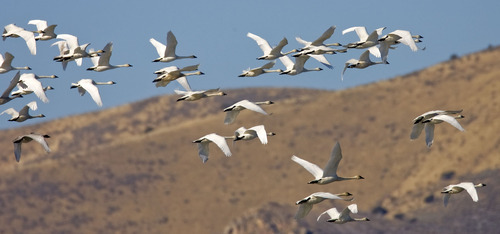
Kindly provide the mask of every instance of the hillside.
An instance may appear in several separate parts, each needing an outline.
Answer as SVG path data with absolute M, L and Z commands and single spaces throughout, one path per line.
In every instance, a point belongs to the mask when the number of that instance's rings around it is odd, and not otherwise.
M 403 231 L 417 233 L 495 232 L 500 200 L 496 195 L 499 190 L 495 184 L 500 175 L 500 123 L 495 119 L 500 113 L 500 48 L 495 48 L 448 61 L 407 75 L 342 91 L 327 91 L 271 88 L 261 89 L 227 90 L 228 95 L 190 103 L 176 103 L 177 96 L 162 96 L 98 112 L 69 117 L 27 127 L 2 131 L 0 135 L 0 171 L 0 233 L 298 233 L 336 231 L 346 232 L 395 233 Z M 344 208 L 349 202 L 324 202 L 315 206 L 305 220 L 293 221 L 296 201 L 316 191 L 338 193 L 346 191 L 353 193 L 360 212 L 356 217 L 368 216 L 372 222 L 338 225 L 323 222 L 316 223 L 316 215 L 332 207 Z M 270 137 L 268 146 L 255 141 L 237 143 L 231 147 L 234 156 L 227 158 L 215 147 L 210 148 L 210 160 L 204 165 L 198 157 L 196 146 L 191 141 L 212 132 L 227 136 L 240 126 L 249 127 L 261 124 L 278 135 Z M 413 117 L 433 109 L 463 109 L 464 119 L 459 120 L 467 132 L 460 132 L 446 123 L 436 127 L 434 145 L 428 150 L 422 137 L 412 142 L 409 137 Z M 289 159 L 294 154 L 323 167 L 336 140 L 341 142 L 343 157 L 339 167 L 339 175 L 349 176 L 359 174 L 366 180 L 338 182 L 327 185 L 307 185 L 312 175 Z M 271 116 L 242 112 L 234 125 L 224 125 L 222 108 L 244 98 L 256 101 L 273 100 L 276 104 L 264 107 Z M 474 203 L 466 193 L 453 196 L 447 209 L 443 208 L 440 191 L 443 186 L 462 181 L 484 182 L 489 186 L 479 189 L 479 203 Z M 53 152 L 47 155 L 37 144 L 23 144 L 23 155 L 19 164 L 15 162 L 12 150 L 12 138 L 32 131 L 51 135 L 49 142 Z

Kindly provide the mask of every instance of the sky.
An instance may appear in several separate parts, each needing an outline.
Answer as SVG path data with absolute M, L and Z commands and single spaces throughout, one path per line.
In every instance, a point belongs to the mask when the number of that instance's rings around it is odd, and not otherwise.
M 101 72 L 86 71 L 92 64 L 89 59 L 84 59 L 81 68 L 71 61 L 65 71 L 53 58 L 59 54 L 57 47 L 50 45 L 59 39 L 37 42 L 37 54 L 32 56 L 22 38 L 8 38 L 0 43 L 0 53 L 9 52 L 14 55 L 13 66 L 29 66 L 33 70 L 20 73 L 34 73 L 38 75 L 58 75 L 58 79 L 43 79 L 41 84 L 53 86 L 54 90 L 46 91 L 50 103 L 42 103 L 33 93 L 0 106 L 0 112 L 11 107 L 18 110 L 31 101 L 37 100 L 38 110 L 29 112 L 33 115 L 44 114 L 45 118 L 29 120 L 21 123 L 6 121 L 11 117 L 6 114 L 0 115 L 0 129 L 10 128 L 33 124 L 88 112 L 93 112 L 160 95 L 174 94 L 174 89 L 183 89 L 176 81 L 158 89 L 151 81 L 157 76 L 152 72 L 167 66 L 186 66 L 200 64 L 199 68 L 205 75 L 188 77 L 192 90 L 220 88 L 230 96 L 240 88 L 253 87 L 292 87 L 328 90 L 339 90 L 400 76 L 432 66 L 449 59 L 452 54 L 460 56 L 482 50 L 491 45 L 499 46 L 500 1 L 462 1 L 451 4 L 447 1 L 433 1 L 423 0 L 404 3 L 397 1 L 302 1 L 295 0 L 279 1 L 260 0 L 252 1 L 194 1 L 190 0 L 174 1 L 30 1 L 8 1 L 2 4 L 0 23 L 1 27 L 13 23 L 28 30 L 35 30 L 35 26 L 26 24 L 33 19 L 42 19 L 57 26 L 55 30 L 56 34 L 69 34 L 77 36 L 80 44 L 91 43 L 88 48 L 101 49 L 109 42 L 113 42 L 113 51 L 110 62 L 114 65 L 128 63 L 134 66 Z M 285 36 L 290 44 L 284 47 L 284 51 L 301 48 L 295 37 L 310 41 L 316 40 L 329 26 L 336 26 L 335 34 L 324 43 L 338 42 L 344 44 L 359 40 L 354 32 L 342 35 L 342 30 L 355 26 L 365 26 L 369 33 L 377 28 L 387 27 L 381 35 L 400 29 L 424 36 L 422 43 L 416 44 L 423 49 L 413 53 L 408 47 L 401 45 L 389 52 L 388 64 L 374 66 L 364 69 L 348 69 L 342 82 L 341 74 L 345 61 L 358 57 L 364 50 L 353 49 L 345 53 L 325 56 L 335 68 L 329 69 L 312 59 L 306 62 L 305 68 L 322 67 L 323 71 L 303 73 L 295 76 L 281 75 L 274 73 L 253 77 L 237 77 L 244 69 L 262 66 L 269 61 L 255 60 L 263 54 L 256 42 L 246 36 L 248 32 L 261 36 L 273 47 Z M 149 39 L 153 38 L 165 44 L 167 32 L 171 30 L 178 40 L 177 55 L 196 55 L 197 59 L 184 59 L 166 63 L 152 63 L 159 56 Z M 99 87 L 104 107 L 98 107 L 87 94 L 81 98 L 76 89 L 70 89 L 70 84 L 84 78 L 99 81 L 116 81 L 116 85 Z M 0 74 L 0 93 L 6 88 L 17 71 Z M 274 68 L 285 68 L 278 60 Z M 189 105 L 189 103 L 175 103 L 179 105 Z M 371 56 L 374 61 L 380 60 Z

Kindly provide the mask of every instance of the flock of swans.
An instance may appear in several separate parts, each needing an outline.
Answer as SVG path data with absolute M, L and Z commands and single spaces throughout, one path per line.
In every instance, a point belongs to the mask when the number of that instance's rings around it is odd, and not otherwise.
M 282 52 L 289 41 L 284 37 L 276 47 L 271 47 L 266 40 L 252 33 L 246 35 L 255 41 L 264 54 L 256 59 L 269 61 L 261 67 L 245 70 L 238 77 L 253 77 L 268 73 L 277 73 L 281 75 L 297 75 L 304 72 L 324 70 L 320 68 L 304 68 L 305 64 L 311 57 L 330 69 L 334 68 L 324 56 L 347 52 L 351 49 L 361 49 L 365 50 L 358 59 L 347 60 L 341 74 L 341 80 L 348 68 L 362 69 L 378 64 L 388 64 L 387 60 L 389 49 L 396 49 L 395 45 L 404 44 L 414 51 L 418 51 L 417 43 L 421 42 L 422 35 L 412 35 L 408 30 L 396 30 L 381 37 L 384 27 L 376 29 L 368 35 L 365 27 L 352 27 L 342 31 L 343 35 L 350 32 L 355 32 L 360 40 L 343 45 L 336 43 L 324 43 L 331 38 L 336 28 L 332 26 L 314 41 L 307 41 L 299 37 L 295 39 L 304 47 L 286 52 Z M 57 46 L 59 53 L 53 60 L 61 63 L 64 71 L 72 60 L 80 67 L 84 58 L 89 58 L 94 66 L 86 69 L 90 71 L 101 72 L 116 68 L 133 67 L 129 64 L 110 65 L 113 45 L 111 41 L 101 50 L 86 49 L 89 44 L 79 44 L 77 37 L 69 34 L 58 34 L 54 32 L 56 25 L 49 25 L 43 20 L 32 20 L 27 23 L 36 26 L 36 30 L 30 31 L 12 24 L 4 27 L 3 38 L 22 38 L 26 43 L 31 54 L 36 55 L 36 41 L 60 39 L 51 45 Z M 222 96 L 227 94 L 218 88 L 203 90 L 192 90 L 186 77 L 193 75 L 203 75 L 204 73 L 198 70 L 199 64 L 184 67 L 170 66 L 154 71 L 157 76 L 152 82 L 158 87 L 164 87 L 175 80 L 186 90 L 174 90 L 180 96 L 176 101 L 194 101 L 213 96 Z M 248 128 L 239 127 L 232 136 L 221 136 L 213 132 L 193 141 L 198 145 L 198 154 L 204 164 L 209 158 L 209 146 L 212 142 L 228 157 L 232 155 L 227 139 L 235 141 L 259 139 L 262 144 L 268 144 L 268 137 L 277 135 L 273 132 L 268 132 L 262 124 Z M 433 110 L 414 118 L 410 139 L 417 139 L 424 129 L 426 146 L 431 147 L 434 140 L 434 129 L 436 124 L 447 122 L 462 132 L 466 130 L 457 121 L 465 117 L 460 114 L 463 110 Z M 14 99 L 33 93 L 44 103 L 50 102 L 44 92 L 54 89 L 50 86 L 43 87 L 40 78 L 57 78 L 57 76 L 39 76 L 32 73 L 22 74 L 18 71 L 0 97 L 0 105 L 5 104 Z M 365 179 L 361 176 L 341 177 L 337 173 L 342 154 L 339 141 L 334 146 L 326 166 L 322 169 L 318 166 L 294 155 L 291 159 L 311 173 L 315 178 L 307 183 L 322 185 L 340 181 Z M 195 55 L 176 55 L 177 40 L 173 33 L 167 32 L 166 45 L 151 37 L 150 42 L 155 48 L 159 56 L 153 62 L 169 63 L 179 59 L 196 59 Z M 295 219 L 305 218 L 314 205 L 327 199 L 353 201 L 352 194 L 348 192 L 334 194 L 327 192 L 316 192 L 296 202 L 299 207 Z M 254 102 L 247 100 L 241 100 L 223 110 L 226 114 L 223 124 L 233 124 L 241 110 L 248 110 L 265 115 L 270 115 L 260 106 L 275 104 L 271 101 Z M 80 95 L 88 93 L 98 106 L 103 105 L 99 92 L 98 85 L 114 85 L 113 81 L 101 82 L 90 79 L 82 79 L 76 83 L 71 83 L 70 88 L 77 88 Z M 369 218 L 352 218 L 350 214 L 356 214 L 358 209 L 356 204 L 351 204 L 340 212 L 334 207 L 320 214 L 317 221 L 325 214 L 331 216 L 327 221 L 341 224 L 352 221 L 369 221 Z M 18 163 L 21 157 L 21 144 L 35 141 L 41 144 L 47 153 L 51 151 L 45 139 L 50 137 L 45 134 L 30 133 L 16 137 L 13 141 L 15 158 Z M 479 201 L 475 187 L 482 187 L 486 184 L 474 184 L 469 182 L 446 186 L 443 190 L 445 207 L 451 195 L 466 190 L 475 202 Z M 23 122 L 29 119 L 46 117 L 42 114 L 30 115 L 29 110 L 37 111 L 37 101 L 32 101 L 18 111 L 12 108 L 6 109 L 0 115 L 5 113 L 13 116 L 9 121 Z M 15 56 L 6 51 L 4 56 L 0 55 L 0 74 L 15 70 L 32 70 L 28 67 L 13 67 L 11 64 Z M 285 69 L 273 69 L 277 60 L 281 61 Z M 370 54 L 380 59 L 380 61 L 371 61 Z M 294 62 L 288 55 L 292 55 Z M 19 90 L 13 91 L 16 86 Z

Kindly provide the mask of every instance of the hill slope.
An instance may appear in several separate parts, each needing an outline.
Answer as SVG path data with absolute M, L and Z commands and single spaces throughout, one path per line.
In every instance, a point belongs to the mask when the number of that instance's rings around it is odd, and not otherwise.
M 270 232 L 342 230 L 383 232 L 414 231 L 451 232 L 458 230 L 493 232 L 496 225 L 499 201 L 494 184 L 500 173 L 500 148 L 499 123 L 496 119 L 500 111 L 500 66 L 500 48 L 464 56 L 402 77 L 337 92 L 294 89 L 258 89 L 230 90 L 228 97 L 218 97 L 193 103 L 175 103 L 176 96 L 158 97 L 99 112 L 65 118 L 24 128 L 5 130 L 0 135 L 1 156 L 0 201 L 0 233 L 165 233 L 241 233 L 263 230 Z M 349 202 L 324 202 L 314 207 L 310 215 L 298 222 L 291 219 L 296 208 L 294 202 L 316 191 L 337 193 L 348 191 L 354 194 L 361 216 L 369 216 L 372 222 L 341 226 L 315 221 L 318 214 L 334 206 L 343 209 Z M 210 147 L 210 161 L 203 165 L 192 141 L 211 132 L 229 136 L 239 126 L 251 127 L 260 124 L 278 134 L 270 138 L 267 146 L 256 141 L 235 143 L 231 148 L 234 156 L 227 158 L 215 147 Z M 435 109 L 463 109 L 464 118 L 460 122 L 467 132 L 460 132 L 446 124 L 437 125 L 434 145 L 428 150 L 422 137 L 414 141 L 409 140 L 412 119 L 421 113 Z M 359 174 L 366 180 L 340 182 L 323 186 L 306 184 L 313 176 L 289 158 L 294 154 L 322 166 L 326 163 L 335 141 L 340 141 L 344 157 L 339 167 L 339 175 L 349 176 Z M 222 108 L 244 98 L 256 101 L 271 99 L 277 103 L 263 108 L 273 114 L 269 116 L 246 112 L 241 113 L 234 125 L 224 125 Z M 480 201 L 474 204 L 465 193 L 454 197 L 444 210 L 439 191 L 446 185 L 461 181 L 481 182 L 492 185 L 478 190 Z M 32 131 L 49 134 L 52 153 L 46 155 L 37 144 L 25 144 L 20 164 L 16 163 L 11 149 L 13 137 Z M 268 217 L 263 219 L 246 217 L 258 217 L 259 211 Z M 447 224 L 454 228 L 444 230 Z

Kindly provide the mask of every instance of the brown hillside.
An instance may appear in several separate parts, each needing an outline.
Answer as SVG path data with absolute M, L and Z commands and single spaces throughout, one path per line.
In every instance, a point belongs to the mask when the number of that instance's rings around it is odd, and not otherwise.
M 0 198 L 0 233 L 189 233 L 322 232 L 334 230 L 349 232 L 455 232 L 462 230 L 486 233 L 495 231 L 499 200 L 495 184 L 500 174 L 500 124 L 496 119 L 500 112 L 500 48 L 464 56 L 402 77 L 338 92 L 294 89 L 249 89 L 228 91 L 229 95 L 190 103 L 175 103 L 176 96 L 158 97 L 98 112 L 65 118 L 24 128 L 5 130 L 0 135 L 1 159 Z M 372 222 L 338 225 L 315 221 L 318 214 L 334 206 L 343 209 L 349 202 L 324 202 L 315 206 L 309 216 L 299 222 L 291 219 L 296 208 L 294 202 L 316 191 L 337 193 L 348 191 L 353 193 L 360 212 L 356 217 L 369 216 Z M 231 147 L 234 156 L 227 158 L 215 147 L 211 147 L 210 160 L 203 165 L 192 141 L 211 132 L 229 136 L 240 126 L 250 127 L 263 123 L 268 130 L 278 133 L 264 146 L 257 141 L 239 142 Z M 434 146 L 427 150 L 423 137 L 411 142 L 409 136 L 413 117 L 432 109 L 462 109 L 466 119 L 459 120 L 467 132 L 460 132 L 446 123 L 436 127 Z M 361 174 L 366 180 L 341 182 L 325 185 L 307 185 L 312 175 L 289 159 L 294 154 L 323 167 L 335 142 L 340 140 L 344 157 L 339 166 L 339 174 L 346 176 Z M 273 115 L 268 116 L 242 111 L 235 124 L 225 126 L 222 108 L 244 98 L 258 101 L 272 99 L 276 104 L 263 107 Z M 479 189 L 479 203 L 474 203 L 466 193 L 452 197 L 449 206 L 444 210 L 439 191 L 446 185 L 462 181 L 484 182 L 489 186 Z M 53 152 L 47 155 L 37 144 L 24 144 L 21 163 L 16 163 L 12 151 L 12 138 L 31 131 L 49 134 L 53 137 L 48 140 Z

